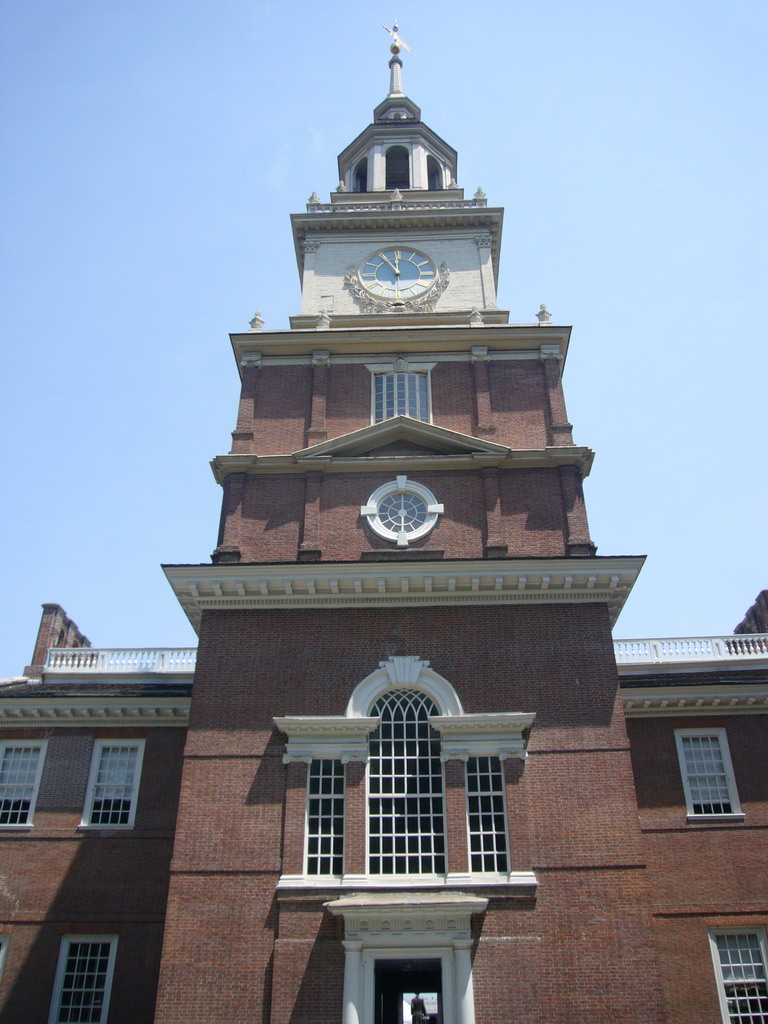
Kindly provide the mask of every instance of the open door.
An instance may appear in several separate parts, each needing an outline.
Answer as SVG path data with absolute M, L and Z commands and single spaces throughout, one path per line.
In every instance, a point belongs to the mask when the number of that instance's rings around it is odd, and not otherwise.
M 411 999 L 418 992 L 424 1002 L 426 1013 L 423 1024 L 442 1024 L 442 973 L 440 959 L 410 959 L 384 959 L 375 961 L 375 1015 L 374 1024 L 411 1024 Z

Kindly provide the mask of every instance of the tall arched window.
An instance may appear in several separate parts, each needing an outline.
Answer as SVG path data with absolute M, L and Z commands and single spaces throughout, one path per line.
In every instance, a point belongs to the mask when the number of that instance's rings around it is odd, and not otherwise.
M 357 164 L 354 171 L 353 190 L 356 192 L 367 192 L 368 170 L 368 158 L 363 158 Z
M 386 151 L 386 189 L 403 188 L 410 189 L 409 152 L 404 146 L 392 146 Z
M 440 165 L 435 157 L 428 155 L 427 160 L 428 190 L 439 190 L 443 188 L 442 173 Z
M 439 734 L 429 725 L 429 716 L 439 714 L 437 707 L 427 695 L 414 689 L 399 688 L 388 691 L 378 699 L 371 709 L 370 716 L 380 716 L 380 724 L 369 740 L 369 873 L 374 875 L 409 874 L 445 874 L 445 850 L 443 784 Z

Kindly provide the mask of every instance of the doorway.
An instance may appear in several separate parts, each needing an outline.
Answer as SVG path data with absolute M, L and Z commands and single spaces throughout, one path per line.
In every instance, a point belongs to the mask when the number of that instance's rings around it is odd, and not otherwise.
M 418 992 L 424 1002 L 426 1013 L 423 1024 L 443 1024 L 442 965 L 440 959 L 409 959 L 376 959 L 374 966 L 375 992 L 375 1007 L 374 1024 L 411 1024 L 410 1000 Z

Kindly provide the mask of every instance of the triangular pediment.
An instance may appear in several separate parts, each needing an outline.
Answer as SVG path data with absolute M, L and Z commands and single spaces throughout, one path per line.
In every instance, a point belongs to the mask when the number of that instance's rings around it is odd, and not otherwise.
M 323 457 L 362 457 L 382 449 L 390 449 L 394 445 L 402 444 L 410 454 L 433 454 L 453 456 L 473 454 L 503 456 L 508 453 L 509 447 L 403 416 L 399 416 L 317 444 L 293 453 L 293 459 L 309 460 Z

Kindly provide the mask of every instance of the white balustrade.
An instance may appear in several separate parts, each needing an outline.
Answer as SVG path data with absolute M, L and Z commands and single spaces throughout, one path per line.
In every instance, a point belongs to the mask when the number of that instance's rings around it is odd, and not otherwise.
M 768 659 L 768 634 L 734 635 L 723 636 L 631 639 L 614 641 L 615 656 L 618 666 L 708 662 L 731 662 L 743 660 Z M 45 669 L 46 674 L 105 674 L 109 675 L 137 673 L 191 675 L 195 670 L 197 648 L 140 648 L 136 649 L 54 648 L 48 651 Z
M 123 674 L 134 673 L 191 674 L 195 670 L 197 648 L 149 649 L 113 649 L 79 648 L 74 649 L 54 648 L 48 651 L 45 669 L 46 674 L 56 673 L 67 674 Z
M 386 210 L 391 210 L 394 202 L 398 209 L 405 210 L 409 209 L 428 210 L 483 208 L 487 206 L 487 199 L 455 200 L 439 201 L 404 198 L 400 200 L 389 200 L 381 202 L 357 202 L 328 204 L 324 203 L 307 203 L 307 211 L 313 213 L 355 213 Z
M 768 658 L 768 634 L 747 635 L 736 634 L 724 636 L 614 640 L 614 649 L 618 667 L 626 665 L 704 662 L 717 662 Z

